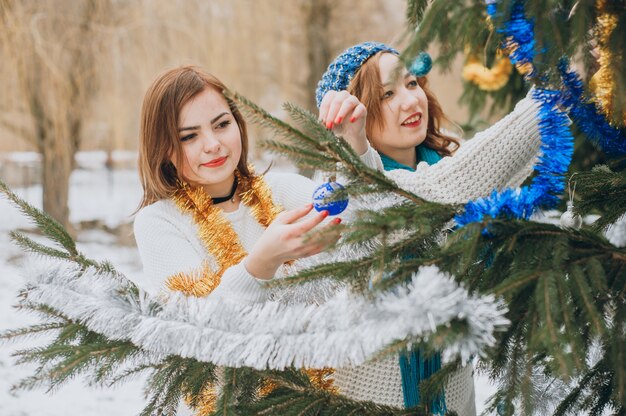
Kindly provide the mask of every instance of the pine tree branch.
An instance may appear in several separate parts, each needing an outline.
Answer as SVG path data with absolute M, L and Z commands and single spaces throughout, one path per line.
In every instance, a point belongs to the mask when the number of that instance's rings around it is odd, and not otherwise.
M 113 386 L 121 382 L 123 382 L 145 371 L 151 370 L 153 371 L 159 368 L 159 364 L 153 363 L 138 365 L 123 371 L 113 377 L 108 381 L 107 386 Z
M 22 290 L 18 296 L 20 299 L 20 303 L 14 306 L 18 310 L 25 310 L 31 312 L 37 313 L 42 319 L 47 320 L 59 320 L 64 322 L 71 323 L 71 320 L 64 314 L 54 308 L 47 305 L 37 303 L 29 302 L 27 299 L 27 295 L 28 289 L 24 289 L 26 290 Z
M 591 352 L 592 339 L 598 338 L 602 344 L 614 346 L 620 344 L 607 329 L 607 310 L 618 315 L 624 313 L 624 302 L 614 303 L 613 299 L 623 299 L 623 284 L 626 280 L 622 275 L 626 267 L 625 248 L 616 248 L 599 235 L 587 229 L 577 231 L 561 229 L 553 225 L 519 221 L 491 220 L 487 228 L 477 225 L 459 230 L 436 257 L 439 267 L 452 273 L 472 289 L 501 294 L 508 300 L 509 314 L 512 324 L 505 332 L 497 334 L 501 341 L 492 353 L 492 370 L 505 371 L 509 384 L 505 386 L 507 393 L 496 396 L 508 406 L 518 397 L 524 404 L 524 409 L 533 409 L 534 392 L 524 386 L 524 379 L 529 380 L 540 357 L 550 357 L 548 371 L 566 383 L 568 377 L 585 375 L 588 370 L 585 361 Z M 616 374 L 610 374 L 615 384 L 591 385 L 595 398 L 580 408 L 600 411 L 616 401 L 620 387 Z M 470 246 L 473 255 L 459 261 L 459 254 Z M 619 355 L 609 358 L 609 352 L 603 352 L 605 362 L 620 360 Z M 486 260 L 477 262 L 471 258 L 482 257 Z
M 192 403 L 196 403 L 198 392 L 208 385 L 215 383 L 215 366 L 208 363 L 202 363 L 196 360 L 173 356 L 169 356 L 156 366 L 148 381 L 148 390 L 151 395 L 148 403 L 140 415 L 147 415 L 175 414 L 176 410 L 181 399 L 188 397 Z M 191 397 L 192 392 L 197 394 Z
M 409 0 L 407 3 L 406 19 L 409 25 L 409 29 L 414 30 L 422 19 L 429 2 L 426 0 Z
M 583 307 L 590 325 L 593 335 L 602 336 L 606 329 L 604 321 L 600 313 L 596 308 L 596 303 L 593 297 L 593 292 L 587 283 L 587 280 L 581 267 L 575 265 L 571 270 L 570 276 L 573 289 L 572 293 Z
M 39 324 L 13 330 L 8 330 L 0 333 L 0 340 L 7 341 L 11 341 L 16 338 L 20 338 L 40 335 L 41 333 L 45 333 L 50 331 L 62 329 L 68 323 L 64 321 L 59 322 L 54 322 Z
M 32 221 L 43 234 L 65 250 L 65 252 L 36 242 L 22 233 L 14 231 L 10 232 L 11 238 L 21 247 L 26 251 L 42 255 L 74 262 L 78 264 L 84 269 L 88 267 L 93 267 L 104 273 L 108 273 L 117 277 L 117 278 L 124 279 L 122 275 L 117 272 L 109 262 L 99 262 L 89 259 L 83 254 L 77 250 L 75 242 L 63 226 L 50 216 L 44 212 L 34 207 L 19 197 L 9 189 L 7 185 L 0 181 L 0 192 L 5 194 L 14 205 Z
M 13 390 L 31 389 L 46 384 L 49 391 L 59 387 L 67 381 L 81 374 L 89 377 L 92 384 L 101 384 L 112 370 L 137 354 L 137 347 L 127 342 L 111 341 L 105 340 L 101 336 L 82 332 L 82 335 L 86 337 L 88 341 L 81 341 L 77 344 L 56 340 L 47 346 L 18 351 L 14 355 L 19 357 L 18 364 L 37 362 L 41 364 L 33 376 L 23 380 L 14 386 Z
M 236 404 L 236 400 L 235 398 L 236 394 L 237 376 L 237 368 L 229 368 L 224 370 L 224 376 L 225 384 L 222 388 L 222 393 L 217 405 L 218 410 L 215 416 L 226 416 L 232 412 L 228 411 L 233 408 Z M 222 409 L 222 414 L 218 413 Z
M 73 259 L 72 255 L 54 248 L 46 246 L 42 244 L 36 242 L 22 233 L 14 231 L 11 231 L 9 235 L 15 243 L 25 251 L 40 255 L 47 256 L 70 261 Z
M 317 150 L 325 155 L 325 157 L 331 157 L 335 159 L 341 171 L 354 181 L 361 182 L 373 186 L 376 191 L 392 193 L 407 199 L 417 205 L 425 203 L 423 199 L 418 197 L 412 193 L 398 187 L 382 173 L 365 165 L 347 142 L 342 138 L 336 136 L 322 125 L 313 114 L 290 103 L 286 103 L 284 106 L 288 113 L 298 122 L 311 130 L 315 133 L 317 140 L 311 139 L 308 140 L 317 146 Z
M 225 91 L 225 95 L 230 99 L 237 102 L 251 119 L 263 126 L 271 128 L 279 136 L 285 138 L 291 142 L 290 153 L 301 149 L 309 155 L 317 151 L 320 156 L 318 163 L 308 159 L 305 167 L 310 167 L 310 163 L 316 163 L 317 167 L 329 165 L 329 157 L 339 164 L 341 170 L 351 179 L 360 181 L 373 187 L 378 192 L 387 192 L 396 194 L 418 205 L 424 204 L 424 200 L 410 192 L 398 187 L 382 173 L 365 165 L 351 147 L 341 138 L 336 137 L 329 131 L 321 127 L 315 116 L 310 113 L 291 104 L 286 104 L 285 107 L 290 115 L 316 132 L 315 139 L 275 117 L 239 94 Z M 265 142 L 264 146 L 273 150 L 270 146 L 277 141 Z
M 576 316 L 578 313 L 574 304 L 570 301 L 571 293 L 570 289 L 564 279 L 559 279 L 558 276 L 555 280 L 557 291 L 557 298 L 559 302 L 561 315 L 560 319 L 562 323 L 561 331 L 565 336 L 567 340 L 564 348 L 566 355 L 574 361 L 573 368 L 585 368 L 585 356 L 579 352 L 585 350 L 583 341 L 584 331 L 577 327 Z
M 596 166 L 592 171 L 586 172 L 579 172 L 572 176 L 571 181 L 575 182 L 576 186 L 576 191 L 581 199 L 575 206 L 575 210 L 581 215 L 585 215 L 598 211 L 603 214 L 593 225 L 593 229 L 597 231 L 603 230 L 615 222 L 621 217 L 626 214 L 626 160 L 616 160 L 609 166 Z
M 4 182 L 0 181 L 0 191 L 23 213 L 49 238 L 57 243 L 61 247 L 67 251 L 70 256 L 78 257 L 79 255 L 74 242 L 72 238 L 60 223 L 50 216 L 42 211 L 32 206 L 12 192 Z
M 325 171 L 333 171 L 336 167 L 336 163 L 334 159 L 326 158 L 320 157 L 320 153 L 314 150 L 311 150 L 274 140 L 265 140 L 260 143 L 260 147 L 263 149 L 268 149 L 287 156 L 299 166 L 314 169 L 319 169 Z
M 330 393 L 315 387 L 301 372 L 291 369 L 292 370 L 262 372 L 263 376 L 279 386 L 266 396 L 253 403 L 239 408 L 242 414 L 273 415 L 277 414 L 286 415 L 307 415 L 311 414 L 324 415 L 346 415 L 350 414 L 371 416 L 396 415 L 427 415 L 423 408 L 417 408 L 409 410 L 403 410 L 363 401 L 356 401 L 340 395 Z
M 408 203 L 374 211 L 365 210 L 356 212 L 355 217 L 349 228 L 343 230 L 342 247 L 339 256 L 350 260 L 335 260 L 331 263 L 322 263 L 299 271 L 290 277 L 269 282 L 271 286 L 283 286 L 317 279 L 330 278 L 351 283 L 356 288 L 363 290 L 385 290 L 399 284 L 403 284 L 419 266 L 433 263 L 426 254 L 437 247 L 436 241 L 440 236 L 440 230 L 454 215 L 453 209 L 449 206 L 427 203 L 418 207 Z M 372 269 L 378 273 L 385 273 L 385 279 L 381 279 L 371 287 L 370 283 Z M 402 236 L 390 243 L 386 236 Z M 374 247 L 380 252 L 384 251 L 384 257 L 373 253 Z

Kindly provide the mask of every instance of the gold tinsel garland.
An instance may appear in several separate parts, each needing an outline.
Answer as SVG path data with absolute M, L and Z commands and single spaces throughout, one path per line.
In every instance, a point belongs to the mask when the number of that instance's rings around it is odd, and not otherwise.
M 210 385 L 204 388 L 203 388 L 199 395 L 198 404 L 194 409 L 197 416 L 201 416 L 210 415 L 215 412 L 216 408 L 217 399 L 216 388 L 212 385 Z M 191 404 L 191 398 L 188 396 L 186 399 L 187 404 Z
M 181 184 L 179 189 L 173 197 L 173 201 L 182 212 L 190 214 L 198 228 L 198 234 L 200 239 L 217 264 L 217 269 L 213 272 L 206 261 L 201 269 L 186 273 L 179 273 L 168 278 L 166 284 L 170 290 L 179 291 L 189 296 L 204 297 L 213 291 L 219 284 L 223 273 L 232 266 L 241 262 L 247 254 L 243 248 L 238 236 L 232 227 L 230 221 L 223 216 L 221 209 L 214 205 L 210 196 L 200 187 L 192 187 L 187 184 Z M 239 194 L 242 203 L 250 208 L 252 214 L 260 225 L 267 227 L 281 211 L 281 207 L 274 204 L 269 187 L 261 177 L 243 178 L 238 175 L 241 190 Z
M 595 96 L 595 101 L 611 125 L 618 123 L 618 127 L 622 127 L 626 126 L 626 109 L 623 110 L 621 115 L 614 112 L 616 112 L 614 99 L 617 93 L 614 75 L 611 70 L 611 63 L 615 58 L 609 47 L 609 40 L 617 24 L 617 17 L 607 10 L 608 0 L 598 0 L 596 6 L 598 13 L 597 23 L 594 29 L 594 33 L 598 43 L 599 55 L 598 59 L 599 67 L 598 71 L 593 76 L 590 82 L 590 87 Z
M 182 272 L 169 277 L 165 283 L 169 290 L 181 292 L 188 296 L 205 297 L 219 285 L 223 273 L 229 268 L 242 261 L 247 254 L 231 224 L 222 214 L 222 210 L 214 205 L 210 196 L 200 187 L 192 187 L 185 183 L 181 183 L 179 189 L 172 198 L 177 207 L 184 213 L 190 214 L 198 229 L 198 236 L 217 264 L 217 270 L 212 270 L 208 261 L 204 261 L 200 269 L 186 273 Z M 250 178 L 243 178 L 236 172 L 240 190 L 239 194 L 242 203 L 250 208 L 252 214 L 260 225 L 266 228 L 283 209 L 273 203 L 270 189 L 262 178 L 254 175 Z M 197 415 L 208 415 L 215 411 L 217 396 L 214 385 L 208 385 L 200 394 L 198 405 L 194 407 Z M 186 401 L 191 406 L 191 397 L 187 396 Z
M 325 368 L 321 369 L 303 369 L 314 387 L 321 390 L 324 390 L 332 394 L 339 394 L 339 390 L 334 384 L 333 376 L 336 371 L 332 368 Z M 276 382 L 268 379 L 264 379 L 257 393 L 258 397 L 264 397 L 268 395 L 279 386 Z
M 513 67 L 508 58 L 498 54 L 492 68 L 488 68 L 480 63 L 479 59 L 473 55 L 469 55 L 466 63 L 462 71 L 462 76 L 465 80 L 478 86 L 481 90 L 488 91 L 495 91 L 505 86 L 509 80 Z
M 462 77 L 466 80 L 478 86 L 480 90 L 489 91 L 495 91 L 500 89 L 505 86 L 508 82 L 512 73 L 513 66 L 508 57 L 513 50 L 518 46 L 508 38 L 505 49 L 498 49 L 495 61 L 491 69 L 482 64 L 477 57 L 469 52 L 469 48 L 465 49 L 468 57 L 462 71 Z M 532 64 L 528 63 L 523 65 L 515 64 L 516 68 L 520 74 L 524 75 L 532 72 Z M 491 18 L 487 17 L 487 24 L 492 32 L 495 30 Z
M 211 271 L 210 265 L 207 261 L 203 261 L 202 266 L 198 269 L 187 272 L 180 272 L 169 277 L 166 282 L 166 287 L 173 291 L 179 291 L 188 296 L 203 297 L 212 292 L 217 287 L 220 282 L 220 275 Z
M 181 292 L 188 296 L 205 297 L 219 285 L 223 273 L 230 267 L 242 261 L 247 254 L 231 224 L 222 214 L 222 210 L 214 205 L 210 196 L 200 187 L 192 187 L 185 183 L 181 183 L 179 189 L 172 198 L 177 207 L 184 213 L 190 214 L 198 229 L 198 236 L 217 264 L 218 269 L 213 271 L 206 260 L 198 270 L 185 273 L 178 273 L 169 277 L 165 283 L 169 290 Z M 236 173 L 239 184 L 241 203 L 250 208 L 251 213 L 259 224 L 267 228 L 282 210 L 281 206 L 274 204 L 270 189 L 262 177 L 254 175 L 249 178 L 242 178 L 238 171 Z M 332 393 L 338 393 L 333 380 L 334 369 L 326 368 L 324 369 L 304 369 L 314 386 Z M 198 415 L 209 415 L 215 411 L 217 397 L 214 385 L 209 385 L 201 391 L 197 406 L 193 407 Z M 272 391 L 277 386 L 269 380 L 264 380 L 258 394 L 262 397 Z M 191 404 L 191 396 L 186 398 L 187 404 Z

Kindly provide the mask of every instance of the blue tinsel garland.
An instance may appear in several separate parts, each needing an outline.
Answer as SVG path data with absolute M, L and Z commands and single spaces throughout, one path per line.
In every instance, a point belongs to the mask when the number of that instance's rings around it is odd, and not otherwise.
M 533 180 L 531 186 L 517 189 L 507 189 L 501 192 L 494 191 L 489 197 L 477 199 L 466 204 L 464 213 L 457 215 L 455 219 L 459 226 L 482 220 L 486 216 L 494 217 L 503 216 L 528 219 L 537 207 L 553 207 L 560 200 L 558 195 L 564 191 L 564 177 L 570 163 L 573 152 L 573 137 L 569 129 L 569 120 L 566 115 L 557 109 L 556 104 L 564 101 L 562 92 L 545 89 L 537 89 L 531 94 L 540 104 L 539 116 L 540 121 L 539 125 L 542 144 L 542 156 L 535 169 L 538 174 Z M 523 4 L 516 1 L 513 6 L 511 17 L 506 23 L 504 29 L 497 30 L 518 45 L 509 56 L 513 64 L 532 64 L 535 54 L 534 25 L 531 19 L 525 19 Z M 497 10 L 495 1 L 487 1 L 487 10 L 491 17 L 495 16 Z M 528 78 L 537 74 L 529 73 Z
M 569 109 L 570 116 L 574 122 L 587 138 L 596 144 L 606 153 L 613 156 L 618 156 L 626 154 L 626 131 L 618 129 L 610 125 L 604 116 L 598 110 L 594 104 L 585 98 L 583 84 L 577 73 L 569 69 L 568 61 L 564 59 L 560 63 L 559 68 L 564 87 L 563 100 L 561 105 Z
M 533 98 L 541 103 L 538 116 L 540 120 L 539 126 L 542 142 L 541 149 L 543 153 L 535 169 L 539 173 L 533 180 L 531 185 L 517 189 L 507 189 L 501 192 L 494 191 L 489 197 L 477 199 L 466 204 L 464 212 L 455 218 L 456 222 L 461 226 L 482 220 L 484 216 L 496 217 L 503 216 L 528 219 L 537 206 L 552 207 L 559 201 L 558 195 L 564 191 L 564 176 L 570 163 L 573 150 L 573 138 L 569 129 L 569 120 L 565 114 L 555 109 L 555 105 L 561 98 L 561 94 L 556 91 L 536 89 L 532 94 Z

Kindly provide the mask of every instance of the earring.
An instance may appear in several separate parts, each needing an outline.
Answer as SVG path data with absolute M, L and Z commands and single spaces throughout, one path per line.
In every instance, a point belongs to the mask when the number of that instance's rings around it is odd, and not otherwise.
M 574 197 L 576 184 L 575 181 L 572 190 L 571 183 L 572 178 L 575 174 L 571 176 L 568 182 L 568 187 L 569 199 L 567 203 L 567 208 L 565 212 L 561 215 L 560 219 L 560 223 L 563 228 L 575 229 L 576 230 L 580 229 L 582 225 L 582 219 L 580 215 L 574 212 Z

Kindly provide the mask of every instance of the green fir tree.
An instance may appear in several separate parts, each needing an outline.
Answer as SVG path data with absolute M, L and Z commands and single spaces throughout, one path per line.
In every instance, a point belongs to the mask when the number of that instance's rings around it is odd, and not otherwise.
M 398 187 L 383 174 L 365 166 L 349 146 L 318 123 L 316 116 L 294 106 L 285 106 L 298 128 L 275 118 L 235 93 L 232 97 L 252 119 L 275 130 L 277 138 L 263 142 L 266 149 L 290 156 L 300 167 L 332 171 L 347 179 L 346 192 L 351 196 L 396 195 L 404 203 L 375 211 L 363 209 L 345 232 L 344 243 L 358 245 L 378 241 L 380 245 L 371 256 L 329 265 L 316 266 L 275 285 L 290 285 L 321 278 L 339 279 L 364 294 L 391 291 L 404 283 L 419 266 L 436 265 L 475 293 L 500 295 L 508 305 L 509 328 L 497 334 L 497 342 L 483 361 L 484 368 L 502 384 L 490 403 L 490 409 L 507 415 L 536 413 L 541 407 L 541 379 L 562 385 L 567 393 L 557 399 L 555 414 L 626 412 L 626 249 L 608 241 L 602 231 L 626 214 L 626 162 L 613 158 L 604 166 L 590 166 L 573 177 L 577 185 L 576 208 L 580 214 L 600 215 L 595 223 L 577 230 L 544 223 L 490 217 L 452 232 L 442 245 L 439 234 L 463 207 L 432 203 Z M 42 323 L 3 334 L 3 339 L 54 332 L 55 336 L 48 344 L 17 352 L 20 361 L 40 364 L 33 376 L 23 381 L 17 388 L 56 387 L 80 374 L 94 384 L 114 384 L 143 370 L 151 373 L 146 389 L 150 398 L 143 415 L 173 415 L 181 399 L 199 405 L 203 391 L 218 379 L 225 380 L 212 414 L 219 415 L 413 415 L 428 414 L 425 408 L 402 410 L 354 400 L 318 388 L 301 369 L 259 370 L 248 368 L 226 368 L 173 354 L 165 356 L 154 354 L 127 340 L 110 339 L 43 303 L 30 301 L 26 287 L 19 306 L 42 316 Z M 495 29 L 503 22 L 487 22 L 484 1 L 409 1 L 407 14 L 412 40 L 406 57 L 436 41 L 441 45 L 440 63 L 446 66 L 457 53 L 484 51 L 488 64 L 502 39 Z M 589 30 L 594 27 L 597 14 L 594 1 L 530 1 L 526 2 L 527 14 L 536 18 L 537 49 L 545 50 L 536 64 L 551 85 L 559 85 L 555 64 L 564 55 L 573 56 L 587 47 Z M 43 245 L 20 233 L 12 233 L 13 239 L 26 250 L 76 264 L 79 276 L 84 269 L 108 274 L 119 280 L 125 289 L 118 294 L 131 302 L 141 302 L 137 288 L 109 264 L 94 262 L 80 253 L 66 231 L 47 215 L 31 207 L 3 185 L 0 190 L 24 212 L 55 245 Z M 389 347 L 388 353 L 416 343 L 428 350 L 442 349 L 468 328 L 462 319 L 440 326 L 430 339 L 404 339 Z M 458 363 L 453 362 L 421 387 L 426 399 L 435 394 Z M 525 88 L 514 76 L 494 100 L 501 103 L 515 102 Z M 621 57 L 612 68 L 619 90 L 616 108 L 621 108 L 625 73 Z M 480 91 L 466 92 L 467 102 L 480 107 L 485 103 Z M 623 58 L 623 39 L 616 35 L 607 46 Z M 615 2 L 620 27 L 626 22 L 624 1 Z M 275 386 L 267 395 L 258 393 L 268 380 Z M 499 6 L 508 11 L 512 1 L 503 0 Z M 385 271 L 385 279 L 372 279 Z

